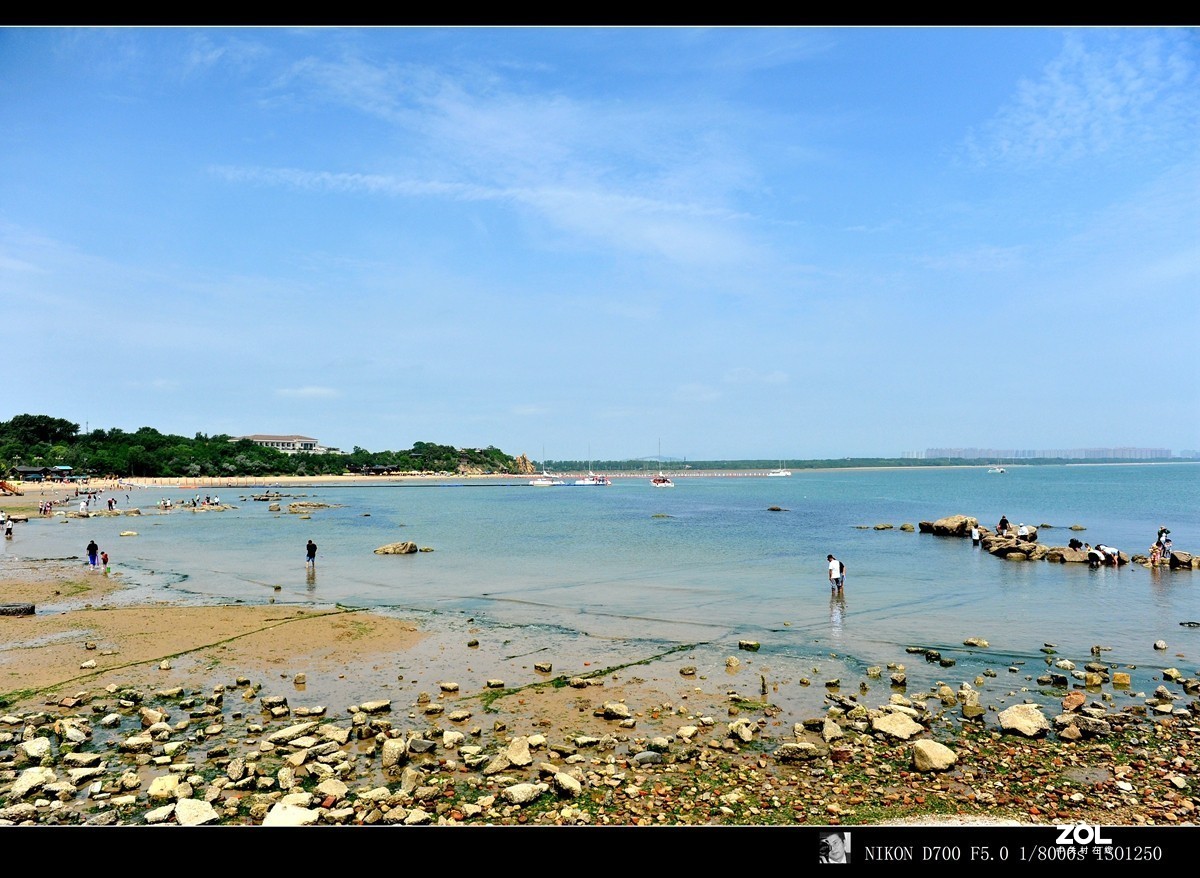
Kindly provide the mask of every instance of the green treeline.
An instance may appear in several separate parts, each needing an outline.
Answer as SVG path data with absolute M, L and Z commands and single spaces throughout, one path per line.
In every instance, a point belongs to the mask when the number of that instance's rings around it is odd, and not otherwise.
M 291 454 L 225 435 L 186 437 L 161 433 L 150 426 L 131 432 L 115 429 L 79 433 L 79 424 L 43 415 L 22 414 L 0 424 L 0 473 L 9 474 L 18 466 L 33 467 L 70 466 L 75 475 L 135 477 L 218 477 L 288 475 L 336 475 L 348 472 L 473 472 L 516 473 L 515 459 L 496 448 L 466 449 L 420 441 L 407 450 L 373 452 L 357 447 L 351 453 Z

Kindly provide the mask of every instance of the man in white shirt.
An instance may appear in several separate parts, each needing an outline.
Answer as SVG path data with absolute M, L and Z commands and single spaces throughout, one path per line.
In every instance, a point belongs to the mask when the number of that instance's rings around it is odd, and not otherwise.
M 828 575 L 831 586 L 831 591 L 839 591 L 843 588 L 844 580 L 844 567 L 839 560 L 835 558 L 832 554 L 826 555 L 829 563 L 828 570 Z

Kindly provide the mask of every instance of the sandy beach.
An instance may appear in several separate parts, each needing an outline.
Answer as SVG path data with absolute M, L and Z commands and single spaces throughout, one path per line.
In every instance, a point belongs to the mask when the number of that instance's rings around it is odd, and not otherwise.
M 534 682 L 513 686 L 496 670 L 506 649 L 494 633 L 428 628 L 411 621 L 335 607 L 123 605 L 121 575 L 87 570 L 77 558 L 6 566 L 0 603 L 35 605 L 33 615 L 0 615 L 0 824 L 186 822 L 184 802 L 204 801 L 213 813 L 197 823 L 261 823 L 285 812 L 303 823 L 457 823 L 580 825 L 753 825 L 1022 824 L 1195 825 L 1197 698 L 1172 691 L 1171 709 L 1159 712 L 1137 704 L 1118 713 L 1092 692 L 1061 710 L 1104 715 L 1104 732 L 1085 724 L 1028 737 L 966 722 L 934 692 L 888 696 L 885 686 L 862 696 L 831 698 L 829 713 L 794 726 L 778 721 L 768 692 L 756 693 L 753 674 L 688 677 L 646 661 L 619 667 L 595 666 L 572 656 L 539 655 L 524 667 Z M 130 726 L 161 728 L 161 742 L 125 759 L 126 772 L 63 788 L 71 749 L 125 752 Z M 6 514 L 36 515 L 39 501 L 74 501 L 75 487 L 46 485 L 0 499 Z M 930 769 L 916 753 L 916 741 L 934 738 L 954 752 L 950 765 Z M 58 745 L 52 754 L 28 753 L 21 729 L 38 728 Z M 900 710 L 919 731 L 883 733 L 874 720 Z M 160 775 L 187 780 L 182 792 L 164 795 L 151 789 Z M 247 486 L 217 479 L 209 485 L 178 480 L 204 493 Z M 74 726 L 87 726 L 86 743 L 68 744 Z M 264 485 L 312 484 L 325 479 L 264 480 Z M 457 675 L 429 677 L 424 668 L 458 668 Z M 404 759 L 388 764 L 394 741 L 403 742 Z M 338 760 L 331 775 L 313 753 Z M 39 762 L 46 778 L 22 781 Z M 245 784 L 245 765 L 256 765 L 255 784 Z M 101 716 L 124 717 L 110 732 Z

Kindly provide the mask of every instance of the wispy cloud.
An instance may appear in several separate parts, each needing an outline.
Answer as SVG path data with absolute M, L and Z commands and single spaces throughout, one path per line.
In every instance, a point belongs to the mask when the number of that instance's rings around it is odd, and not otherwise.
M 172 392 L 182 387 L 178 381 L 161 378 L 156 379 L 133 381 L 127 382 L 126 386 L 131 389 L 140 390 L 145 390 L 157 392 Z
M 307 386 L 298 388 L 281 388 L 276 391 L 277 395 L 289 398 L 333 398 L 342 395 L 338 391 L 330 388 L 315 386 Z
M 1018 247 L 980 246 L 969 250 L 932 255 L 922 255 L 914 258 L 914 262 L 921 266 L 939 271 L 970 272 L 993 272 L 1011 269 L 1023 263 L 1023 249 Z
M 728 384 L 755 384 L 780 385 L 788 382 L 789 377 L 786 372 L 779 370 L 763 372 L 744 367 L 738 367 L 726 373 L 723 379 Z
M 1121 154 L 1151 145 L 1180 144 L 1180 132 L 1192 127 L 1194 136 L 1181 138 L 1195 150 L 1194 127 L 1200 112 L 1195 96 L 1200 88 L 1196 69 L 1197 45 L 1192 30 L 1141 31 L 1118 30 L 1067 34 L 1061 54 L 1046 66 L 1039 78 L 1021 80 L 1012 99 L 976 131 L 970 132 L 965 143 L 966 153 L 979 164 L 1038 165 L 1072 161 L 1088 155 Z
M 210 173 L 229 182 L 292 188 L 312 192 L 377 195 L 400 198 L 437 198 L 465 202 L 507 202 L 529 209 L 560 229 L 601 244 L 620 246 L 623 250 L 658 255 L 685 263 L 739 262 L 751 258 L 755 249 L 730 226 L 752 217 L 735 211 L 696 203 L 664 200 L 636 194 L 557 186 L 499 187 L 467 183 L 411 179 L 379 174 L 341 173 L 284 168 L 213 166 Z
M 556 71 L 515 73 L 502 66 L 452 70 L 407 63 L 376 63 L 356 56 L 332 61 L 311 57 L 291 67 L 273 89 L 282 101 L 304 98 L 356 111 L 390 123 L 398 146 L 392 163 L 408 171 L 388 174 L 329 174 L 288 169 L 222 168 L 216 170 L 228 180 L 400 197 L 430 197 L 507 203 L 586 246 L 607 247 L 682 263 L 707 265 L 743 262 L 762 256 L 743 224 L 752 217 L 736 207 L 738 191 L 759 185 L 755 168 L 728 133 L 745 131 L 744 109 L 710 99 L 674 103 L 668 111 L 654 101 L 583 99 L 538 87 L 542 75 L 552 84 Z
M 721 398 L 722 394 L 718 389 L 706 384 L 694 383 L 688 383 L 677 387 L 675 395 L 678 400 L 689 402 L 710 402 Z

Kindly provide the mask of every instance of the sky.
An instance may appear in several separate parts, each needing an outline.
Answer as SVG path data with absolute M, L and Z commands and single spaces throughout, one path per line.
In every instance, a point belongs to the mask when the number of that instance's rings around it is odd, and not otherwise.
M 891 457 L 932 447 L 1048 449 L 1098 447 L 1200 449 L 1200 30 L 1184 28 L 650 27 L 100 28 L 0 27 L 0 293 L 5 311 L 0 421 L 26 412 L 68 419 L 83 430 L 150 427 L 177 435 L 302 434 L 339 449 L 402 450 L 422 441 L 561 460 L 664 458 L 697 460 Z

